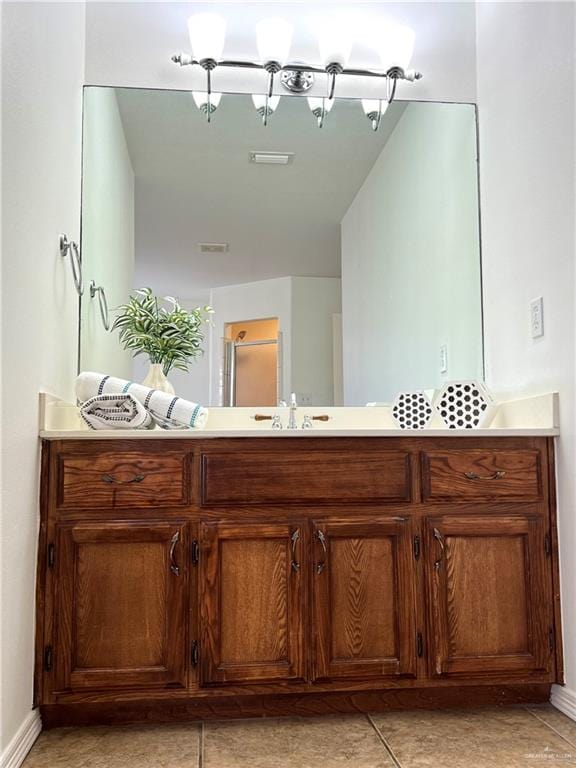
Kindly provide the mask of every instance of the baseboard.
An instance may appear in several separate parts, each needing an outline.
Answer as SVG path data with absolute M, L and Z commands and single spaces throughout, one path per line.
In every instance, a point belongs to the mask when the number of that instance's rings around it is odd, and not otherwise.
M 42 729 L 42 724 L 40 715 L 37 709 L 30 712 L 0 757 L 0 768 L 18 768 L 23 762 L 36 740 Z
M 551 702 L 556 708 L 572 719 L 576 721 L 576 693 L 571 689 L 564 686 L 558 686 L 556 685 L 552 687 Z

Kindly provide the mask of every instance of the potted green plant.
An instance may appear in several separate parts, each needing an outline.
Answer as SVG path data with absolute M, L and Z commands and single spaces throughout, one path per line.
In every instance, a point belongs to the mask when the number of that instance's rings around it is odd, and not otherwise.
M 209 320 L 213 310 L 208 306 L 187 310 L 180 306 L 178 300 L 170 296 L 160 298 L 155 295 L 150 287 L 136 290 L 134 295 L 130 296 L 128 303 L 120 306 L 112 330 L 119 330 L 119 337 L 124 349 L 132 351 L 134 357 L 141 354 L 146 354 L 150 361 L 150 370 L 143 384 L 157 390 L 174 393 L 174 389 L 166 377 L 172 368 L 188 371 L 191 361 L 203 354 L 202 343 L 204 339 L 203 327 Z

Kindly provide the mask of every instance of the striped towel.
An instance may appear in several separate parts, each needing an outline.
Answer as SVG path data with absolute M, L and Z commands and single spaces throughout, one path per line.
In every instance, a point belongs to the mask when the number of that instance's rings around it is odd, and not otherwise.
M 156 427 L 152 417 L 140 402 L 130 394 L 106 394 L 95 396 L 84 402 L 80 409 L 80 414 L 85 423 L 93 430 L 110 429 L 148 429 Z
M 95 372 L 83 372 L 78 377 L 76 383 L 76 394 L 79 401 L 84 402 L 95 396 L 105 394 L 125 394 L 129 392 L 153 416 L 156 421 L 164 426 L 171 425 L 200 430 L 205 428 L 208 417 L 208 410 L 202 406 L 172 395 L 154 390 L 136 383 Z

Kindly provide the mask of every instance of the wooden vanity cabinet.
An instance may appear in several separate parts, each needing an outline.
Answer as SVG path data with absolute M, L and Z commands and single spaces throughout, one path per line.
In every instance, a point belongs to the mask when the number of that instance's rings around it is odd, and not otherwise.
M 305 437 L 206 439 L 191 438 L 44 441 L 38 583 L 36 696 L 46 726 L 79 723 L 381 710 L 398 707 L 545 701 L 552 682 L 563 682 L 553 475 L 553 443 L 551 438 L 419 437 L 363 438 Z

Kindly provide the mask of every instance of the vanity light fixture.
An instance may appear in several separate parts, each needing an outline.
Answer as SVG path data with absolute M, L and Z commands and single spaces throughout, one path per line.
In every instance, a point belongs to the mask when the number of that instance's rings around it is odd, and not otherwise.
M 389 101 L 385 101 L 376 99 L 362 99 L 362 106 L 367 117 L 371 121 L 373 130 L 377 131 L 380 125 L 381 119 L 385 113 L 389 105 Z
M 192 94 L 194 101 L 199 110 L 207 115 L 207 121 L 211 122 L 211 114 L 216 110 L 219 105 L 222 94 L 220 93 L 216 93 L 193 91 Z
M 280 101 L 280 95 L 273 96 L 258 94 L 253 94 L 252 99 L 257 112 L 262 119 L 263 125 L 267 126 L 268 117 L 274 113 Z
M 200 110 L 206 114 L 209 123 L 212 112 L 218 107 L 221 94 L 211 94 L 211 73 L 216 67 L 223 53 L 226 29 L 226 19 L 216 14 L 204 13 L 191 17 L 188 22 L 189 33 L 193 55 L 200 66 L 205 70 L 207 87 L 206 92 L 199 95 L 193 94 L 196 103 Z
M 341 75 L 365 78 L 381 78 L 386 82 L 386 99 L 363 99 L 363 107 L 371 122 L 374 130 L 378 129 L 383 115 L 395 96 L 398 80 L 413 82 L 423 77 L 420 72 L 408 68 L 414 48 L 415 36 L 411 29 L 382 20 L 370 25 L 369 45 L 379 53 L 381 69 L 359 69 L 348 66 L 354 43 L 352 28 L 346 19 L 337 17 L 322 20 L 318 27 L 318 43 L 322 64 L 293 63 L 288 60 L 293 30 L 289 23 L 279 18 L 264 19 L 255 26 L 259 61 L 222 59 L 227 24 L 224 18 L 215 14 L 203 13 L 190 17 L 188 25 L 193 54 L 179 53 L 172 56 L 172 61 L 182 67 L 198 65 L 206 71 L 206 91 L 193 93 L 195 102 L 208 120 L 219 104 L 221 93 L 212 93 L 212 72 L 218 67 L 263 70 L 269 76 L 264 94 L 253 94 L 251 99 L 265 126 L 278 105 L 280 96 L 274 93 L 275 76 L 279 73 L 282 87 L 300 96 L 313 88 L 315 76 L 320 75 L 327 77 L 327 89 L 325 97 L 309 97 L 309 105 L 321 128 L 326 116 L 333 106 L 337 77 Z M 363 31 L 362 38 L 364 43 L 367 35 Z
M 311 112 L 317 119 L 318 128 L 323 128 L 324 118 L 330 112 L 334 104 L 334 99 L 328 99 L 324 97 L 320 98 L 314 97 L 308 97 L 307 99 Z

